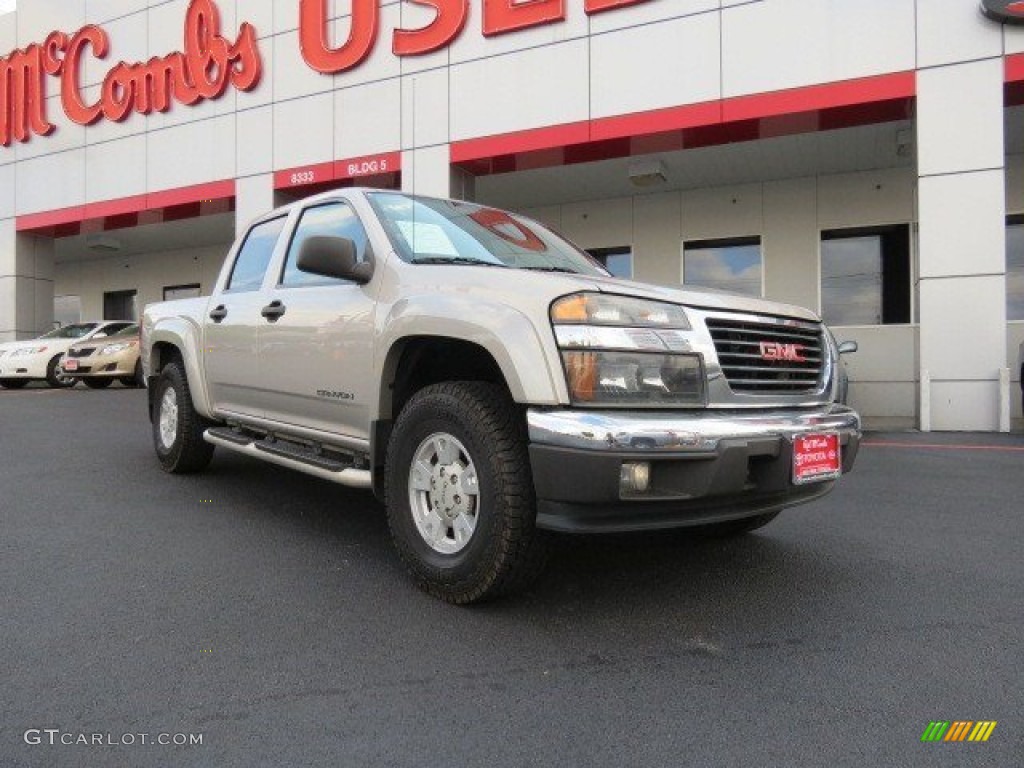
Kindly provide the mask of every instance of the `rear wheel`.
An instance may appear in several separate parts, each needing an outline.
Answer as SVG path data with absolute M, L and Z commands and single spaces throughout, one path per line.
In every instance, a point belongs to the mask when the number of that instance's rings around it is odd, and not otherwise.
M 85 385 L 92 389 L 104 389 L 110 386 L 112 382 L 112 379 L 106 378 L 83 378 Z
M 173 361 L 162 369 L 156 382 L 154 396 L 155 409 L 152 425 L 155 450 L 162 467 L 167 472 L 177 474 L 191 473 L 200 471 L 209 465 L 215 447 L 203 440 L 203 433 L 209 425 L 194 408 L 186 375 L 179 362 Z
M 524 421 L 507 394 L 495 385 L 477 382 L 450 382 L 427 387 L 415 395 L 402 410 L 389 441 L 386 471 L 386 497 L 389 525 L 395 545 L 420 588 L 448 602 L 462 604 L 478 602 L 523 588 L 538 576 L 546 559 L 546 537 L 534 527 L 536 514 Z
M 73 378 L 67 376 L 59 366 L 61 355 L 56 355 L 50 361 L 47 366 L 46 375 L 46 382 L 52 388 L 67 388 L 74 387 L 76 382 Z
M 0 387 L 7 389 L 23 389 L 28 383 L 28 379 L 0 379 Z

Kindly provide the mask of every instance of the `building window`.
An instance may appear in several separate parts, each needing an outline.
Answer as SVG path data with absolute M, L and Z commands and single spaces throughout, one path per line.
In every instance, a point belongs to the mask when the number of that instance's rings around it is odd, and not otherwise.
M 761 241 L 759 237 L 690 241 L 684 244 L 683 267 L 683 285 L 728 291 L 754 297 L 761 297 L 763 293 L 763 274 Z
M 1006 239 L 1007 319 L 1013 321 L 1024 321 L 1024 215 L 1008 217 Z
M 908 225 L 828 231 L 822 233 L 821 256 L 821 298 L 823 319 L 828 325 L 841 326 L 909 323 L 911 312 L 910 238 Z
M 633 258 L 632 249 L 626 246 L 612 248 L 590 249 L 587 252 L 614 276 L 626 279 L 633 279 Z
M 201 296 L 201 284 L 187 284 L 185 285 L 165 286 L 163 289 L 163 300 L 166 301 L 191 298 L 196 298 Z
M 105 292 L 103 296 L 104 320 L 123 320 L 134 321 L 138 319 L 137 304 L 137 290 L 123 290 L 121 291 Z

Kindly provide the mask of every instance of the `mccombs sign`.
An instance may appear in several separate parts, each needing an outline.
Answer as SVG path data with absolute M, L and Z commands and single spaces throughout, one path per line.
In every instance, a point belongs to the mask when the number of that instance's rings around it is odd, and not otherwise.
M 191 0 L 185 16 L 183 50 L 136 63 L 118 62 L 105 75 L 99 99 L 91 103 L 84 97 L 81 79 L 86 55 L 103 61 L 112 54 L 109 35 L 100 27 L 89 24 L 73 34 L 55 30 L 43 40 L 0 58 L 0 146 L 29 141 L 33 135 L 48 136 L 55 130 L 47 115 L 47 88 L 51 77 L 59 83 L 61 104 L 70 121 L 87 127 L 103 119 L 120 123 L 134 113 L 146 115 L 169 110 L 174 102 L 187 106 L 222 96 L 229 86 L 245 92 L 259 85 L 263 69 L 257 31 L 252 24 L 242 22 L 233 40 L 223 35 L 219 10 L 214 0 Z M 328 75 L 358 67 L 371 54 L 379 39 L 380 0 L 353 0 L 349 36 L 337 46 L 328 38 L 328 0 L 298 0 L 299 34 L 302 57 L 312 69 Z M 582 3 L 585 13 L 593 14 L 648 2 L 668 2 L 672 0 L 482 0 L 481 34 L 491 36 L 565 20 L 568 2 Z M 403 0 L 435 11 L 432 21 L 420 29 L 394 29 L 391 49 L 396 56 L 416 56 L 450 45 L 463 31 L 469 18 L 471 0 Z

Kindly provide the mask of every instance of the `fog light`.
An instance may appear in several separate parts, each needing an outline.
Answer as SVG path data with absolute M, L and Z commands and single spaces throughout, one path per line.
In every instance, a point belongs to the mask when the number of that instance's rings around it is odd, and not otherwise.
M 646 462 L 629 462 L 622 465 L 620 473 L 620 492 L 625 494 L 628 493 L 646 493 L 650 487 L 650 480 L 651 470 L 650 463 Z

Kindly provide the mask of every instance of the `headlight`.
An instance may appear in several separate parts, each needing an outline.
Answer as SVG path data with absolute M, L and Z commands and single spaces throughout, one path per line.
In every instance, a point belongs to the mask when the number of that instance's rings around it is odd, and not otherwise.
M 22 348 L 14 351 L 11 355 L 11 357 L 17 357 L 34 355 L 46 351 L 47 347 L 43 346 L 38 347 Z
M 128 349 L 135 345 L 135 342 L 127 342 L 125 343 L 120 343 L 112 344 L 102 348 L 99 355 L 108 355 L 117 353 Z
M 605 294 L 583 293 L 565 297 L 552 304 L 551 318 L 564 365 L 569 392 L 573 402 L 581 405 L 651 407 L 699 407 L 705 404 L 703 359 L 694 353 L 687 333 L 690 327 L 684 308 L 675 305 Z
M 563 351 L 562 356 L 566 371 L 568 388 L 573 401 L 580 404 L 595 405 L 639 405 L 649 407 L 704 406 L 703 370 L 700 356 L 609 351 Z
M 575 324 L 630 327 L 691 329 L 684 308 L 675 305 L 614 295 L 594 293 L 581 293 L 564 297 L 554 302 L 550 311 L 553 324 Z

